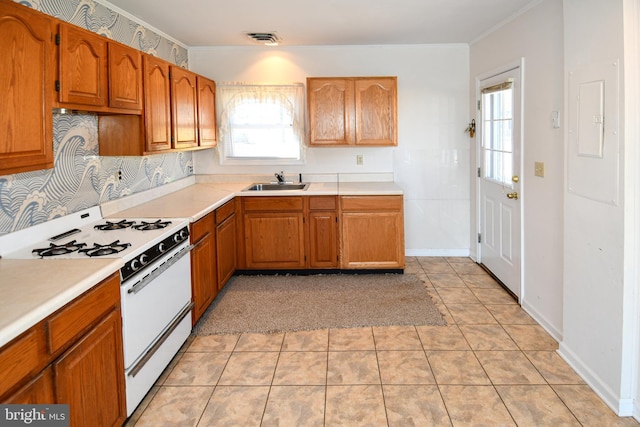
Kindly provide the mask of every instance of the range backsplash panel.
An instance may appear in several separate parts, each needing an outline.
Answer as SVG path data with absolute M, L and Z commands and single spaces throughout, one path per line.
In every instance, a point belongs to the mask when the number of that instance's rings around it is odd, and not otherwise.
M 192 172 L 192 154 L 188 152 L 171 153 L 140 157 L 102 157 L 98 155 L 97 116 L 91 115 L 55 115 L 53 117 L 55 130 L 54 137 L 54 156 L 55 168 L 46 170 L 22 173 L 0 177 L 0 233 L 8 233 L 91 207 L 101 203 L 162 185 L 189 176 Z
M 192 174 L 193 157 L 191 152 L 159 154 L 141 157 L 102 157 L 98 155 L 97 116 L 88 114 L 80 115 L 53 115 L 54 139 L 54 169 L 0 176 L 0 234 L 9 233 L 112 200 L 181 179 Z M 181 66 L 187 67 L 187 49 L 92 0 L 22 0 L 17 2 L 118 41 Z

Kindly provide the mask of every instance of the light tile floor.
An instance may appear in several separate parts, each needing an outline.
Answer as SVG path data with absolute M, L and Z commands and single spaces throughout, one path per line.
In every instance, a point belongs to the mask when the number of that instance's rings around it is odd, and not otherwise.
M 407 326 L 336 329 L 266 335 L 255 334 L 191 337 L 126 424 L 130 426 L 293 426 L 618 426 L 639 425 L 632 418 L 618 418 L 556 353 L 557 343 L 483 270 L 468 258 L 408 257 L 406 272 L 419 275 L 447 321 L 448 326 Z

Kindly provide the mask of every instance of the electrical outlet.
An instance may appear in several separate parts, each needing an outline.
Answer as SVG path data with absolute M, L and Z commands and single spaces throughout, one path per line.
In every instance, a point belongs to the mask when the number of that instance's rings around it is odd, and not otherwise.
M 534 172 L 535 176 L 540 177 L 544 177 L 545 172 L 544 167 L 544 162 L 535 162 L 534 167 Z
M 358 154 L 357 156 L 356 154 L 356 164 L 359 165 L 363 165 L 364 163 L 364 156 L 362 154 Z

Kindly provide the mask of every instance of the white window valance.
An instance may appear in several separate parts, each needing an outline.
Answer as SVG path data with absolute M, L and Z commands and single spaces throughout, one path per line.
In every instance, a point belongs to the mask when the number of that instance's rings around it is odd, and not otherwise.
M 217 85 L 216 95 L 218 111 L 220 159 L 222 163 L 287 164 L 303 163 L 304 159 L 305 124 L 304 107 L 304 87 L 303 83 L 279 84 L 263 84 L 236 82 L 225 82 Z

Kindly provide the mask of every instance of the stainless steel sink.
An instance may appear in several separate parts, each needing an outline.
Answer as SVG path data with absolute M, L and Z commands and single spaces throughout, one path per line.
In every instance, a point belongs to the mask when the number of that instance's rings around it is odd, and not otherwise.
M 292 183 L 287 182 L 283 183 L 255 183 L 248 187 L 241 191 L 272 191 L 295 190 L 307 190 L 309 183 Z

